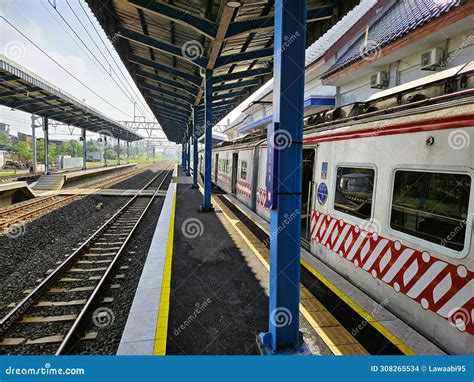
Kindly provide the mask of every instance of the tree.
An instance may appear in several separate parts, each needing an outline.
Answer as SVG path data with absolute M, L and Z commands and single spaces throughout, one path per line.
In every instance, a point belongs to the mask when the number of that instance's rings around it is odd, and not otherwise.
M 24 162 L 30 162 L 32 159 L 32 152 L 31 147 L 29 143 L 25 141 L 18 141 L 18 142 L 10 146 L 10 150 L 14 153 L 18 155 L 19 159 Z
M 8 136 L 7 133 L 3 132 L 0 132 L 0 147 L 4 147 L 8 146 L 9 142 Z
M 44 140 L 37 140 L 37 161 L 40 163 L 44 163 Z M 55 144 L 51 144 L 49 145 L 48 156 L 49 162 L 50 164 L 54 164 L 54 163 L 56 156 L 57 149 Z
M 96 152 L 100 151 L 100 147 L 98 145 L 96 141 L 90 140 L 88 141 L 87 142 L 87 151 L 90 152 Z
M 110 148 L 107 148 L 104 154 L 105 159 L 109 160 L 113 160 L 117 159 L 117 152 Z

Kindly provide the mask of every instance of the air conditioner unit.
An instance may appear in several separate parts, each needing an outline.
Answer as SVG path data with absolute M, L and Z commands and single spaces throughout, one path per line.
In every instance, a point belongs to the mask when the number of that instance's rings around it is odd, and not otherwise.
M 372 88 L 379 89 L 387 87 L 389 82 L 388 75 L 389 74 L 385 71 L 380 71 L 378 72 L 373 74 L 370 78 L 370 87 Z
M 428 70 L 432 71 L 437 69 L 437 68 L 442 66 L 442 63 L 444 55 L 444 50 L 441 48 L 434 48 L 429 51 L 425 52 L 421 55 L 421 70 Z

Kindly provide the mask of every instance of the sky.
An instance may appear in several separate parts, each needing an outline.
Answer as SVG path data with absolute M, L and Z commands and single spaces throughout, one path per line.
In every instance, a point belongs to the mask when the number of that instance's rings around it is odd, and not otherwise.
M 30 71 L 115 120 L 120 121 L 131 121 L 134 117 L 134 104 L 136 116 L 144 116 L 147 121 L 153 121 L 153 115 L 121 61 L 115 50 L 84 0 L 0 0 L 0 54 L 14 61 Z M 31 118 L 30 114 L 0 106 L 0 122 L 9 124 L 12 132 L 31 133 Z M 50 139 L 78 139 L 79 129 L 53 126 L 50 131 Z M 219 124 L 226 124 L 228 119 L 232 122 L 246 106 L 256 97 L 256 93 L 223 119 Z M 84 84 L 82 84 L 65 71 L 67 70 Z M 27 40 L 32 40 L 41 50 Z M 28 38 L 23 37 L 20 32 L 24 34 Z

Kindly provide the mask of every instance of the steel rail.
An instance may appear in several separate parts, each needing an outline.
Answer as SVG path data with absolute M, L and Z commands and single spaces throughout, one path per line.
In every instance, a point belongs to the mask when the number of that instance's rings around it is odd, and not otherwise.
M 12 225 L 16 224 L 21 221 L 32 218 L 41 213 L 60 205 L 69 203 L 75 199 L 83 197 L 83 195 L 62 196 L 60 195 L 53 195 L 49 196 L 39 197 L 17 206 L 10 206 L 5 209 L 0 210 L 0 230 L 5 229 Z M 94 186 L 97 188 L 102 189 L 137 175 L 147 170 L 148 166 L 143 168 L 134 170 L 127 173 L 119 175 L 113 178 L 109 177 L 105 179 L 90 182 L 82 185 L 77 188 L 84 188 Z M 2 220 L 3 216 L 7 216 L 12 213 L 19 212 L 19 215 L 7 220 Z M 43 204 L 46 202 L 51 201 L 49 204 Z M 56 198 L 60 198 L 60 200 L 55 200 Z M 28 209 L 36 207 L 36 209 Z
M 135 231 L 157 196 L 157 192 L 155 192 L 141 214 L 110 264 L 84 306 L 63 340 L 55 355 L 65 354 L 70 347 L 76 333 L 80 332 L 81 327 L 95 300 L 100 293 L 108 278 L 112 272 L 121 255 Z M 148 188 L 163 172 L 170 171 L 170 168 L 163 170 L 141 190 Z M 156 191 L 160 190 L 162 187 L 169 174 L 164 176 L 162 180 L 158 186 Z M 135 199 L 139 196 L 138 192 L 126 206 L 130 206 Z
M 85 241 L 62 263 L 13 308 L 0 321 L 0 338 L 29 310 L 44 292 L 68 270 L 74 263 L 101 235 L 108 228 L 135 202 L 142 192 L 146 189 L 163 174 L 170 171 L 171 167 L 167 167 L 161 171 L 149 181 L 146 185 L 136 192 L 134 196 L 126 203 L 110 218 Z M 75 322 L 66 335 L 61 345 L 56 354 L 61 354 L 69 343 L 80 322 L 83 318 L 94 301 L 95 297 L 103 286 L 106 280 L 138 225 L 154 200 L 157 194 L 155 192 L 134 226 L 104 274 L 100 282 L 98 283 Z M 166 174 L 158 186 L 157 191 L 162 187 L 168 176 Z

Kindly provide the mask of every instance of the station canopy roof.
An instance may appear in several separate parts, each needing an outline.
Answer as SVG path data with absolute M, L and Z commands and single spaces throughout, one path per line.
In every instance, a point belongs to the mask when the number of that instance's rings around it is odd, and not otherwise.
M 213 123 L 216 123 L 272 77 L 273 65 L 274 0 L 171 0 L 167 1 L 151 0 L 86 0 L 89 6 L 117 50 L 169 140 L 180 143 L 192 120 L 193 106 L 198 106 L 198 125 L 202 126 L 204 119 L 203 97 L 204 81 L 202 74 L 205 69 L 213 69 Z M 335 11 L 333 2 L 320 0 L 308 0 L 307 17 L 308 23 L 307 44 L 310 44 L 332 25 Z M 355 5 L 355 1 L 337 2 L 340 15 Z
M 85 129 L 92 132 L 103 134 L 126 141 L 135 141 L 144 138 L 132 130 L 111 119 L 58 88 L 32 73 L 10 60 L 0 55 L 0 104 L 9 107 L 44 117 L 66 124 Z

